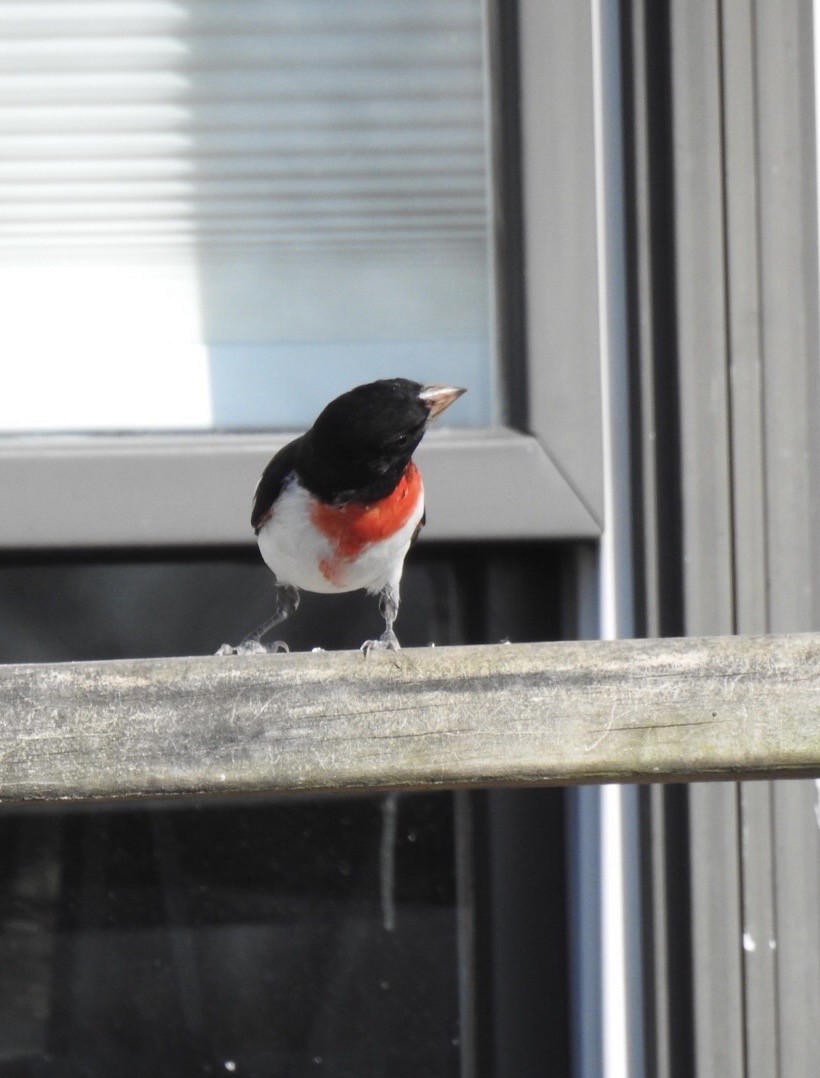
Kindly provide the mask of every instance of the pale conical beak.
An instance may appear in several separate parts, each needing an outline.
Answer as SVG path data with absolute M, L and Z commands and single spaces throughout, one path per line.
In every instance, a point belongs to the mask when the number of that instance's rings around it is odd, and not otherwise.
M 429 418 L 433 419 L 441 413 L 468 390 L 462 388 L 439 385 L 430 385 L 423 388 L 419 394 L 419 399 L 429 408 Z

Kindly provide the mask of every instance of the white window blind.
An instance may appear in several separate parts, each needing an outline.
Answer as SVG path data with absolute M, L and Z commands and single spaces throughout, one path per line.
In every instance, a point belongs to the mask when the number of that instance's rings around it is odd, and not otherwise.
M 80 3 L 0 0 L 0 353 L 6 387 L 0 398 L 0 428 L 7 430 L 294 427 L 307 422 L 328 397 L 358 381 L 395 374 L 467 383 L 472 390 L 455 420 L 481 424 L 494 418 L 488 267 L 486 85 L 480 0 L 104 0 Z

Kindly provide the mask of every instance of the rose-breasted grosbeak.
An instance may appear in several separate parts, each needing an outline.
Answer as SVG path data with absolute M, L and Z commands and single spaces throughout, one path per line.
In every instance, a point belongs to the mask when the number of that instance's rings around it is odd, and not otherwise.
M 256 490 L 251 520 L 263 558 L 277 579 L 274 615 L 236 647 L 222 645 L 218 654 L 241 654 L 268 650 L 261 639 L 299 607 L 300 589 L 323 593 L 344 592 L 362 589 L 377 595 L 386 630 L 377 641 L 366 641 L 362 648 L 400 648 L 393 626 L 399 608 L 399 586 L 405 557 L 425 520 L 423 482 L 412 457 L 429 423 L 466 390 L 442 385 L 424 386 L 404 378 L 375 381 L 350 390 L 329 403 L 306 433 L 290 442 L 274 456 L 265 469 Z M 278 640 L 270 650 L 288 648 Z

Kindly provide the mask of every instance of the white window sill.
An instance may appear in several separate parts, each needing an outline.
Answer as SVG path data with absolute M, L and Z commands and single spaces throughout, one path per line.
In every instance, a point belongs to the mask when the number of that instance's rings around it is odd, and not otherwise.
M 292 433 L 10 437 L 0 440 L 0 482 L 4 503 L 0 524 L 0 548 L 46 548 L 216 545 L 254 542 L 249 522 L 251 500 L 256 483 L 266 462 L 293 434 Z M 535 438 L 502 427 L 469 431 L 443 430 L 430 432 L 417 455 L 424 475 L 428 514 L 425 540 L 596 538 L 601 532 L 599 523 Z

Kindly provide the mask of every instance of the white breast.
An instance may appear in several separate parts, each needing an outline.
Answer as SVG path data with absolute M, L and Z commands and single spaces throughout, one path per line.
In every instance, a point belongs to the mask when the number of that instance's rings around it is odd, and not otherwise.
M 258 543 L 263 559 L 281 584 L 289 584 L 301 589 L 322 593 L 344 592 L 362 589 L 377 593 L 388 583 L 399 584 L 404 559 L 424 511 L 423 490 L 412 513 L 402 528 L 388 539 L 365 547 L 354 560 L 339 559 L 332 543 L 313 523 L 311 515 L 312 496 L 294 480 L 286 485 L 277 499 L 275 510 L 259 532 Z M 333 564 L 332 580 L 321 568 Z

